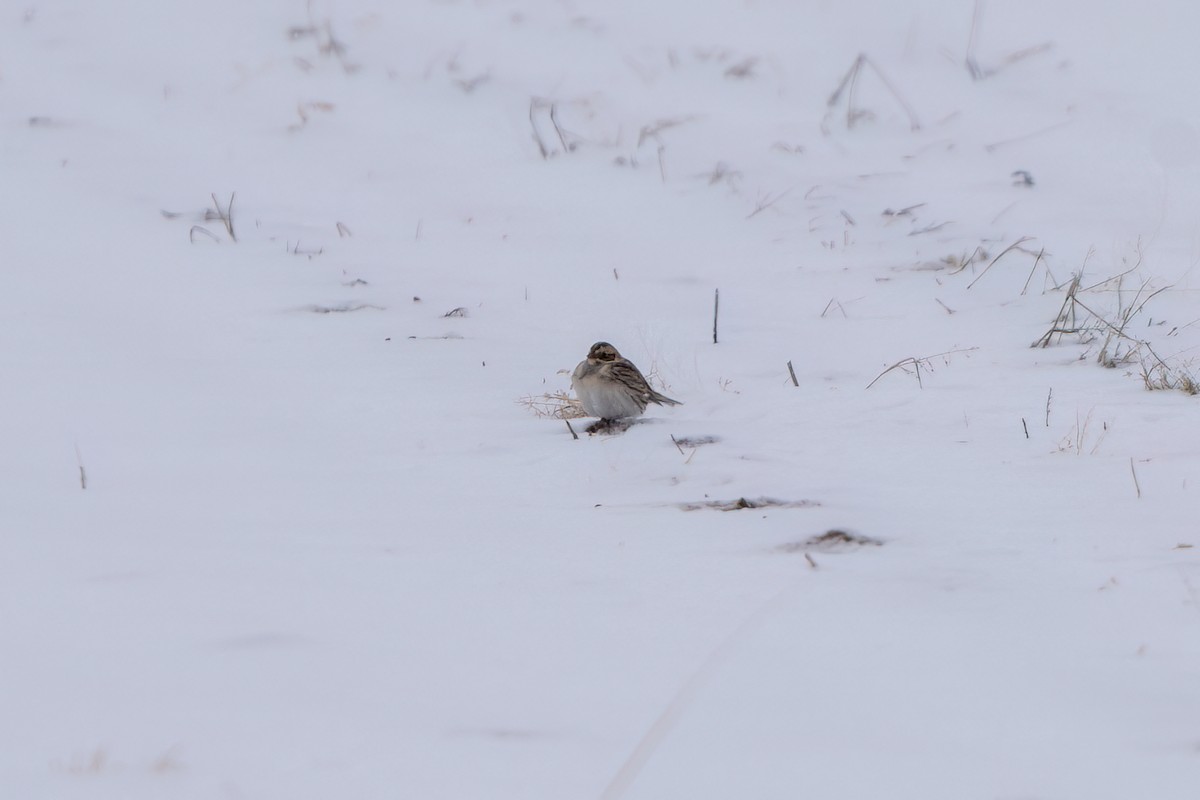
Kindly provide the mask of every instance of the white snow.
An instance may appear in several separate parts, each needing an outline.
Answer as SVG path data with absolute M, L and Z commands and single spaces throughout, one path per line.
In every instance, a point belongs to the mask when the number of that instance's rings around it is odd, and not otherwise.
M 1198 375 L 1200 216 L 1197 7 L 1183 2 L 982 4 L 972 54 L 990 76 L 973 81 L 966 68 L 973 2 L 375 2 L 27 3 L 0 8 L 0 371 L 0 796 L 7 798 L 890 798 L 894 800 L 1194 798 L 1200 785 L 1200 399 L 1179 391 L 1146 391 L 1141 369 L 1157 365 L 1144 344 L 1110 370 L 1096 364 L 1109 329 L 1078 306 L 1075 322 L 1092 330 L 1031 348 L 1053 325 L 1073 274 L 1084 271 L 1077 299 L 1112 324 L 1129 312 L 1118 356 L 1142 339 L 1176 376 Z M 658 408 L 624 434 L 573 439 L 563 421 L 534 415 L 518 401 L 568 389 L 570 371 L 595 340 L 609 340 L 685 406 Z M 832 547 L 804 543 L 832 529 L 882 540 L 882 546 Z M 866 56 L 852 102 L 826 103 L 860 53 Z M 797 504 L 728 510 L 681 506 L 742 498 Z M 719 344 L 712 344 L 713 290 L 720 288 Z M 236 243 L 214 212 L 231 209 Z

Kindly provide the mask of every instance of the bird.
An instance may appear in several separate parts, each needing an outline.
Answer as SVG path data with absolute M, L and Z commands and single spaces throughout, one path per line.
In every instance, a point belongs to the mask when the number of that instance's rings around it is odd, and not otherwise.
M 649 403 L 664 405 L 681 405 L 682 403 L 657 392 L 633 363 L 622 356 L 612 344 L 602 341 L 592 345 L 585 360 L 579 363 L 572 374 L 572 386 L 586 414 L 600 418 L 601 424 L 642 415 Z

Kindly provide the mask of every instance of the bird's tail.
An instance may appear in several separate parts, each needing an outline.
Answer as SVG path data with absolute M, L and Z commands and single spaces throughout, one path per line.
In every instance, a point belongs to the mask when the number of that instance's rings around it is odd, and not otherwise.
M 668 397 L 656 391 L 651 390 L 649 401 L 661 405 L 668 405 L 673 406 L 678 405 L 682 405 L 683 403 Z

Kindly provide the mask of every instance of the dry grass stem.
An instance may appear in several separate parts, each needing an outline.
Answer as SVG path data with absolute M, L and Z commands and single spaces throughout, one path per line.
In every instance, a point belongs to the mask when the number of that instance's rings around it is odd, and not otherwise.
M 218 219 L 224 226 L 231 241 L 237 243 L 237 239 L 234 229 L 232 213 L 232 208 L 236 194 L 234 191 L 230 196 L 225 208 L 222 208 L 214 192 L 210 194 L 215 208 L 215 216 L 210 216 L 213 212 L 206 213 L 206 219 Z
M 772 207 L 791 192 L 793 188 L 789 188 L 773 195 L 769 193 L 764 195 L 760 195 L 755 207 L 745 218 L 750 219 L 767 209 Z
M 1023 237 L 1007 247 L 991 260 L 978 276 L 968 284 L 967 289 L 972 288 L 1000 259 L 1013 250 L 1019 250 L 1023 252 L 1030 252 L 1021 247 L 1025 242 L 1032 241 L 1032 237 Z
M 898 369 L 910 374 L 915 374 L 919 387 L 924 388 L 921 374 L 922 368 L 927 372 L 933 372 L 932 363 L 934 359 L 943 359 L 943 364 L 949 364 L 950 356 L 961 353 L 967 353 L 977 350 L 978 346 L 968 348 L 958 348 L 925 357 L 908 357 L 897 362 L 888 367 L 873 379 L 864 389 L 869 389 L 882 378 L 889 373 Z M 908 373 L 911 366 L 912 372 Z
M 918 131 L 921 127 L 915 112 L 878 66 L 865 54 L 860 54 L 828 100 L 826 105 L 831 109 L 838 104 L 844 92 L 847 99 L 846 126 L 850 130 L 859 120 L 871 119 L 874 115 L 868 110 L 858 107 L 855 101 L 858 82 L 865 68 L 869 67 L 904 110 L 908 117 L 911 131 Z

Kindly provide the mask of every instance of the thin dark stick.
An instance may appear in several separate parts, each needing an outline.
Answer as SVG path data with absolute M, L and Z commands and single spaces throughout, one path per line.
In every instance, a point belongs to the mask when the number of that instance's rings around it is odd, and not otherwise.
M 1026 439 L 1030 438 L 1026 420 L 1022 417 L 1022 423 Z
M 1051 400 L 1053 391 L 1052 386 L 1048 392 L 1045 408 L 1045 426 L 1049 428 L 1049 423 L 1051 404 Z
M 854 99 L 857 82 L 861 72 L 862 66 L 865 61 L 865 55 L 860 55 L 856 61 L 852 71 L 847 96 L 847 129 L 852 128 L 854 124 Z
M 565 135 L 558 122 L 556 114 L 557 110 L 557 103 L 550 103 L 549 116 L 553 127 L 559 139 L 565 153 L 573 152 L 574 147 L 568 143 Z
M 1021 295 L 1025 295 L 1029 285 L 1038 265 L 1044 256 L 1045 249 L 1043 247 L 1039 252 L 1037 256 L 1021 292 Z
M 210 194 L 217 212 L 218 217 L 225 227 L 232 241 L 236 243 L 237 239 L 235 234 L 232 217 L 232 206 L 237 192 L 232 193 L 225 209 L 223 210 L 220 205 L 214 192 Z
M 714 289 L 714 311 L 713 334 L 713 343 L 718 344 L 718 324 L 719 302 L 719 289 Z
M 75 449 L 80 477 L 81 489 L 86 491 L 87 487 L 87 481 L 86 472 L 83 464 L 80 450 L 76 442 Z
M 564 421 L 574 440 L 578 440 L 579 438 L 573 427 L 568 419 L 564 419 Z
M 535 111 L 540 105 L 538 98 L 535 97 L 531 99 L 529 110 L 529 119 L 533 133 L 534 138 L 539 150 L 541 156 L 545 161 L 549 156 L 549 152 L 543 141 L 535 120 Z
M 854 62 L 835 90 L 827 101 L 827 105 L 831 107 L 837 103 L 842 93 L 856 75 L 861 66 L 863 56 L 861 54 Z
M 1142 495 L 1135 468 L 1133 459 L 1131 456 L 1130 463 L 1131 473 L 1134 481 L 1137 498 L 1140 499 Z
M 978 27 L 981 14 L 981 4 L 979 0 L 975 1 L 968 41 L 967 50 L 965 61 L 966 67 L 970 75 L 973 80 L 979 80 L 985 77 L 985 73 L 979 66 L 974 54 L 975 54 Z
M 682 446 L 679 441 L 675 438 L 673 434 L 669 436 L 674 444 L 675 444 L 681 455 L 684 455 L 685 453 Z
M 791 360 L 787 360 L 787 367 L 792 381 L 794 386 L 798 387 L 799 386 L 796 374 L 795 374 L 792 362 Z
M 818 565 L 809 553 L 805 551 L 804 555 L 807 562 L 812 569 L 817 569 Z

